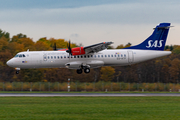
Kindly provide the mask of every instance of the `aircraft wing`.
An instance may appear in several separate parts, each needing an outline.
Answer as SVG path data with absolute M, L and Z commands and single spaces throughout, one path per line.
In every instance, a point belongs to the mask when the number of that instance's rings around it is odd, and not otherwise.
M 114 42 L 103 42 L 101 43 L 100 43 L 89 46 L 84 47 L 84 50 L 86 54 L 91 53 L 93 53 L 101 51 L 108 48 L 108 45 L 110 45 Z

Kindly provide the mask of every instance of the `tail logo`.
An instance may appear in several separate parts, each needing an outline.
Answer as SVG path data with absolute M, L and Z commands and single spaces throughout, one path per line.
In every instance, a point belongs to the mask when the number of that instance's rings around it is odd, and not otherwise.
M 153 44 L 153 40 L 149 40 L 148 42 L 148 46 L 146 46 L 146 48 L 150 48 L 154 47 L 157 48 L 155 47 L 161 48 L 163 44 L 161 43 L 165 40 L 159 40 L 161 41 L 155 40 Z

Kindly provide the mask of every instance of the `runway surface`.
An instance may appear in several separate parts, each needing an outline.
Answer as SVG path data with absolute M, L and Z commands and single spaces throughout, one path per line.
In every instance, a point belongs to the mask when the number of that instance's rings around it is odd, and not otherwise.
M 105 96 L 109 97 L 114 96 L 115 98 L 115 96 L 119 97 L 128 96 L 136 96 L 136 97 L 140 96 L 138 97 L 143 96 L 180 96 L 180 93 L 0 93 L 0 97 L 57 97 L 55 96 L 63 97 L 70 97 L 77 96 L 92 97 L 98 97 Z

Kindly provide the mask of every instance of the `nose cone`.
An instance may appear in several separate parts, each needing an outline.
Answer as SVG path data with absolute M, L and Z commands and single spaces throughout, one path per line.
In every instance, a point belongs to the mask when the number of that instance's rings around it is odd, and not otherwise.
M 13 62 L 11 58 L 10 60 L 6 62 L 7 65 L 11 67 L 13 66 Z

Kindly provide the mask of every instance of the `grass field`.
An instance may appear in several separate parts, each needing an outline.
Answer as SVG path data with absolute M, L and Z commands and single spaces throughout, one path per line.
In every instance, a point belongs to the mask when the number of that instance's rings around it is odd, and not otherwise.
M 99 120 L 123 120 L 127 119 L 134 120 L 176 120 L 180 119 L 180 97 L 0 97 L 0 120 L 8 119 L 9 120 L 40 120 L 38 119 L 45 120 L 94 120 L 92 119 Z

